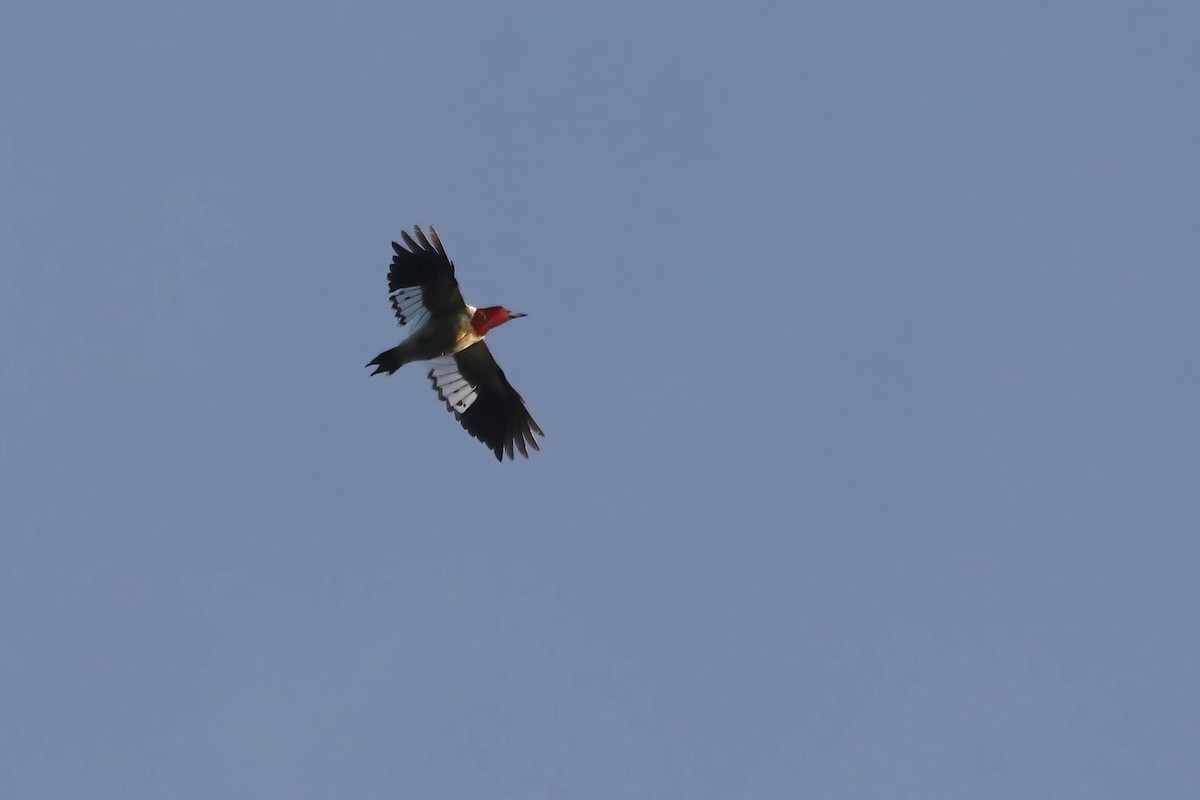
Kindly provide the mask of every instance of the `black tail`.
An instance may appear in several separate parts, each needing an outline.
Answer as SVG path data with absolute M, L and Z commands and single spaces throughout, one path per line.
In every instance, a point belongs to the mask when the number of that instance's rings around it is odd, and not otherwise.
M 383 373 L 390 375 L 399 369 L 405 362 L 400 353 L 400 347 L 395 347 L 381 353 L 366 366 L 374 366 L 375 370 L 370 374 L 373 375 Z

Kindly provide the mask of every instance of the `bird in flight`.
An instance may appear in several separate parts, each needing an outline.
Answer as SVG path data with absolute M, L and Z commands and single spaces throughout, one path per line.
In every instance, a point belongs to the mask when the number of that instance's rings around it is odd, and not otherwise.
M 540 450 L 534 435 L 545 436 L 496 362 L 484 339 L 489 331 L 513 319 L 527 316 L 499 306 L 477 308 L 465 303 L 455 276 L 455 269 L 435 229 L 430 225 L 428 238 L 418 225 L 414 230 L 415 238 L 402 231 L 404 245 L 392 242 L 394 254 L 388 276 L 390 303 L 400 324 L 412 332 L 397 346 L 382 352 L 366 366 L 375 368 L 371 374 L 392 374 L 407 362 L 430 361 L 427 375 L 439 397 L 468 433 L 485 444 L 501 462 L 505 455 L 514 459 L 514 448 L 528 459 L 528 447 Z

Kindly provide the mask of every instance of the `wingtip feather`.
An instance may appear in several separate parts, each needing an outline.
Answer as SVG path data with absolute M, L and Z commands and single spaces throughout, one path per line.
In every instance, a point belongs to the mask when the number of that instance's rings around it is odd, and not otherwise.
M 414 226 L 414 231 L 424 250 L 430 250 L 435 249 L 430 245 L 429 241 L 419 225 Z

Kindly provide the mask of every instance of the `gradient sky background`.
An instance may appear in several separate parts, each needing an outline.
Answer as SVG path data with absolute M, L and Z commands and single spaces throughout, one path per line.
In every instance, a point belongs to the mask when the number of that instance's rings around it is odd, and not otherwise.
M 1200 544 L 1200 190 L 1200 7 L 1193 2 L 957 3 L 28 3 L 5 10 L 0 28 L 0 409 L 0 797 L 22 798 L 1185 798 L 1200 786 Z M 370 380 L 363 364 L 401 337 L 385 298 L 389 242 L 414 223 L 438 225 L 471 303 L 506 305 L 531 316 L 492 335 L 493 350 L 548 435 L 540 455 L 503 466 L 452 421 L 417 368 Z

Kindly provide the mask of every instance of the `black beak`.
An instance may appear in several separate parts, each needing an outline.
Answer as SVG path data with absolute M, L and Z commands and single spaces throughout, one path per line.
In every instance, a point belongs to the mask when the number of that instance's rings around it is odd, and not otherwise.
M 524 313 L 510 313 L 509 320 L 528 316 Z

